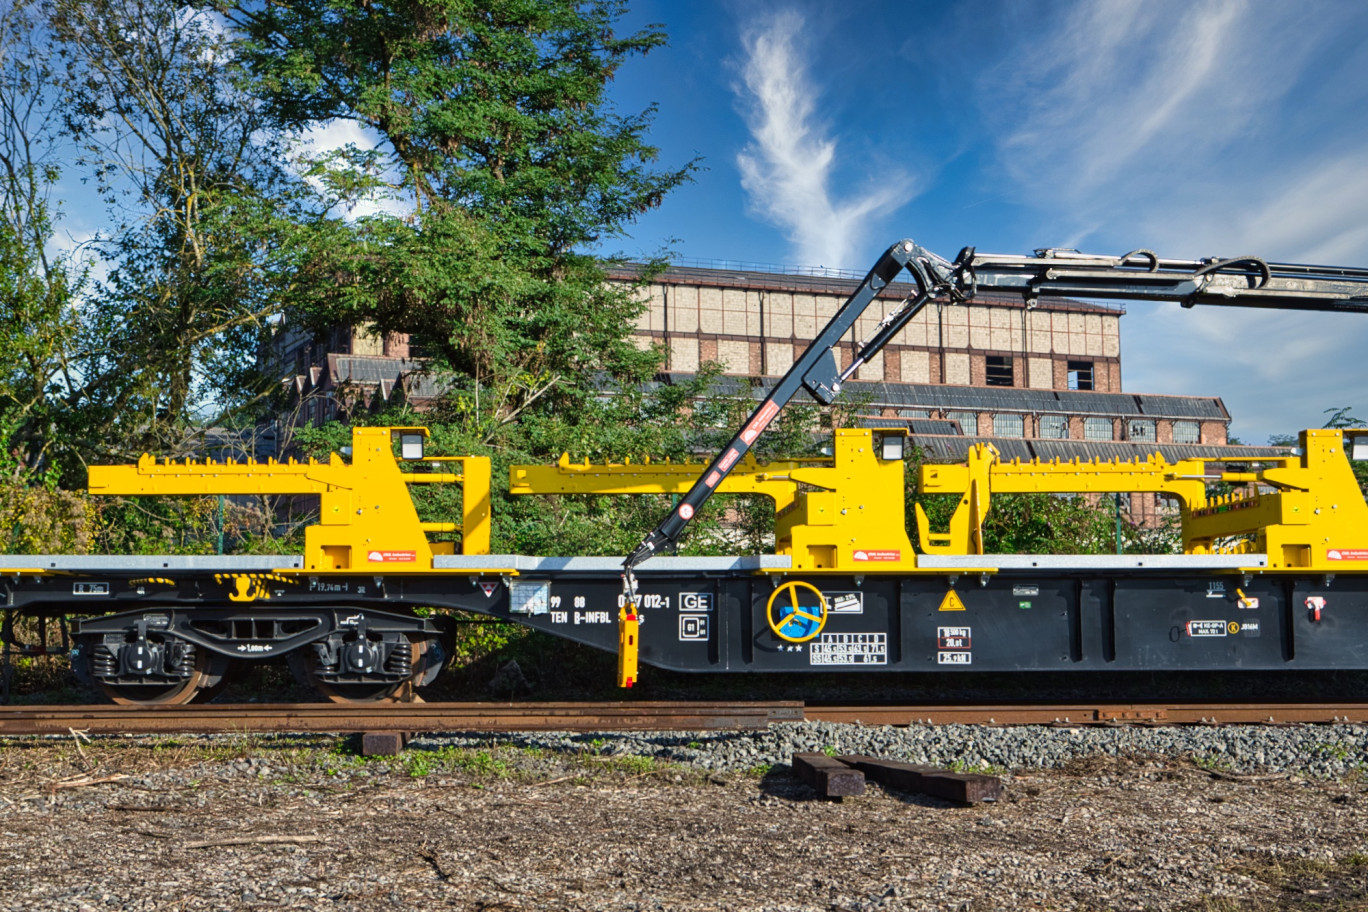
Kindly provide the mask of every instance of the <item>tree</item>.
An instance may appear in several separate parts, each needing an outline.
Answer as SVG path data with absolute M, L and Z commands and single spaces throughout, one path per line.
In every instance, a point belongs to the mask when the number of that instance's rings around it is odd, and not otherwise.
M 51 201 L 51 190 L 60 173 L 54 150 L 60 120 L 53 104 L 57 83 L 42 21 L 35 4 L 21 0 L 0 11 L 0 346 L 6 354 L 0 365 L 0 471 L 37 470 L 46 474 L 54 468 L 53 450 L 61 447 L 63 438 L 55 429 L 54 397 L 70 390 L 74 383 L 70 362 L 75 316 L 72 302 L 82 283 L 82 273 L 64 256 L 48 251 L 56 218 Z
M 657 153 L 644 139 L 653 111 L 619 116 L 607 100 L 606 87 L 625 61 L 661 45 L 665 36 L 655 27 L 621 38 L 614 29 L 624 7 L 618 0 L 401 0 L 386 4 L 359 4 L 346 0 L 222 0 L 219 9 L 240 31 L 257 88 L 278 126 L 299 131 L 339 118 L 356 122 L 379 139 L 374 149 L 350 148 L 313 160 L 313 176 L 341 207 L 382 197 L 392 211 L 329 225 L 316 239 L 308 263 L 316 296 L 298 317 L 320 327 L 333 323 L 367 324 L 380 333 L 409 332 L 443 370 L 456 414 L 486 439 L 536 405 L 572 408 L 593 398 L 595 377 L 604 372 L 641 378 L 657 361 L 627 341 L 640 307 L 630 289 L 608 284 L 598 248 L 691 175 L 693 163 L 669 171 L 650 167 Z
M 237 87 L 241 71 L 222 27 L 209 14 L 189 12 L 164 0 L 50 0 L 49 25 L 67 73 L 62 104 L 66 134 L 83 152 L 79 163 L 93 172 L 114 222 L 93 246 L 108 262 L 108 276 L 97 283 L 83 309 L 78 357 L 82 384 L 67 397 L 67 405 L 85 421 L 76 431 L 89 451 L 110 459 L 142 450 L 180 452 L 202 423 L 251 404 L 271 387 L 257 372 L 257 354 L 288 289 L 289 273 L 282 266 L 297 219 L 305 216 L 294 203 L 299 182 L 286 170 L 257 104 Z

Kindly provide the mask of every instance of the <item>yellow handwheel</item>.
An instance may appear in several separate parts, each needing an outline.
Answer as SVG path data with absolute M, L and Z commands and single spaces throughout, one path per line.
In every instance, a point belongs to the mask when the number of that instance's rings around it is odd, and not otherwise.
M 767 620 L 770 628 L 779 638 L 788 642 L 801 643 L 814 639 L 823 630 L 828 613 L 827 601 L 819 589 L 807 582 L 791 581 L 777 587 L 767 602 Z

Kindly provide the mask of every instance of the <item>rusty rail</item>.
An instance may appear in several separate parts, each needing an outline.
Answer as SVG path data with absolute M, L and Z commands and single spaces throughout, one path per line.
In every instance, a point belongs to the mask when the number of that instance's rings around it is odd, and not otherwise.
M 658 702 L 562 703 L 237 704 L 186 706 L 80 706 L 0 707 L 0 735 L 65 734 L 71 729 L 102 734 L 133 733 L 162 734 L 171 733 L 441 731 L 581 731 L 758 730 L 776 721 L 802 721 L 802 703 L 671 703 Z
M 884 725 L 934 724 L 1039 725 L 1102 725 L 1271 724 L 1368 722 L 1368 703 L 1028 705 L 806 706 L 799 702 L 623 702 L 601 703 L 556 702 L 552 703 L 254 704 L 179 706 L 0 706 L 0 736 L 66 734 L 71 729 L 97 734 L 229 733 L 238 732 L 643 731 L 761 730 L 774 722 L 806 720 Z
M 1162 725 L 1213 724 L 1270 724 L 1368 722 L 1368 703 L 1156 704 L 1064 705 L 979 705 L 867 706 L 806 706 L 805 717 L 809 720 L 877 725 L 954 724 L 1022 725 L 1029 724 L 1063 725 L 1136 724 Z

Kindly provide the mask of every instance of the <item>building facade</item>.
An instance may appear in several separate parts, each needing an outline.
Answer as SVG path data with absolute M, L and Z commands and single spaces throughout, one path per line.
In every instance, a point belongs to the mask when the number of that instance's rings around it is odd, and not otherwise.
M 1136 394 L 1122 389 L 1121 309 L 1066 299 L 1042 298 L 1028 306 L 1017 296 L 982 294 L 967 304 L 932 301 L 844 386 L 847 403 L 864 423 L 907 426 L 918 444 L 933 458 L 958 459 L 974 440 L 991 440 L 1005 456 L 1105 458 L 1162 451 L 1169 457 L 1229 455 L 1251 459 L 1275 454 L 1266 448 L 1227 448 L 1229 414 L 1218 397 Z M 746 384 L 756 396 L 782 376 L 859 284 L 860 276 L 675 266 L 655 276 L 640 291 L 643 307 L 632 337 L 638 345 L 660 345 L 666 361 L 659 380 L 668 384 L 692 377 L 706 362 L 718 363 L 738 394 Z M 295 421 L 323 422 L 402 397 L 419 404 L 437 393 L 405 336 L 381 337 L 361 327 L 342 327 L 323 339 L 285 329 L 277 338 L 271 354 L 297 401 Z M 889 285 L 836 350 L 839 366 L 849 365 L 861 339 L 871 336 L 881 316 L 915 290 L 910 284 Z M 636 282 L 635 271 L 625 268 L 609 274 L 613 281 Z
M 1122 391 L 1120 322 L 1125 310 L 1065 299 L 1042 298 L 1028 307 L 1018 296 L 982 294 L 968 304 L 929 303 L 886 348 L 859 369 L 844 390 L 865 418 L 904 423 L 919 437 L 952 436 L 1001 439 L 1179 446 L 1225 447 L 1230 417 L 1219 397 L 1138 395 Z M 642 291 L 644 308 L 634 335 L 640 345 L 659 344 L 665 353 L 666 379 L 687 377 L 709 361 L 720 363 L 724 374 L 762 379 L 781 376 L 860 283 L 857 276 L 819 276 L 675 266 L 658 275 Z M 871 336 L 881 316 L 915 290 L 910 284 L 890 284 L 836 351 L 842 369 L 852 361 L 860 340 Z

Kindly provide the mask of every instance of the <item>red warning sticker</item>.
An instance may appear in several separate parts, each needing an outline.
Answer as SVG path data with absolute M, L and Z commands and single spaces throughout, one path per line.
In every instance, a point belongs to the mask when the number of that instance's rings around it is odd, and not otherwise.
M 1368 549 L 1342 549 L 1332 548 L 1327 550 L 1327 559 L 1334 561 L 1368 561 Z
M 772 401 L 767 401 L 754 418 L 743 431 L 741 436 L 747 445 L 751 445 L 780 410 L 779 406 Z
M 416 562 L 416 551 L 410 550 L 397 551 L 393 550 L 373 550 L 368 553 L 367 561 L 372 563 L 379 562 Z
M 882 550 L 859 549 L 854 552 L 853 557 L 854 561 L 897 561 L 901 560 L 901 551 L 896 549 Z

